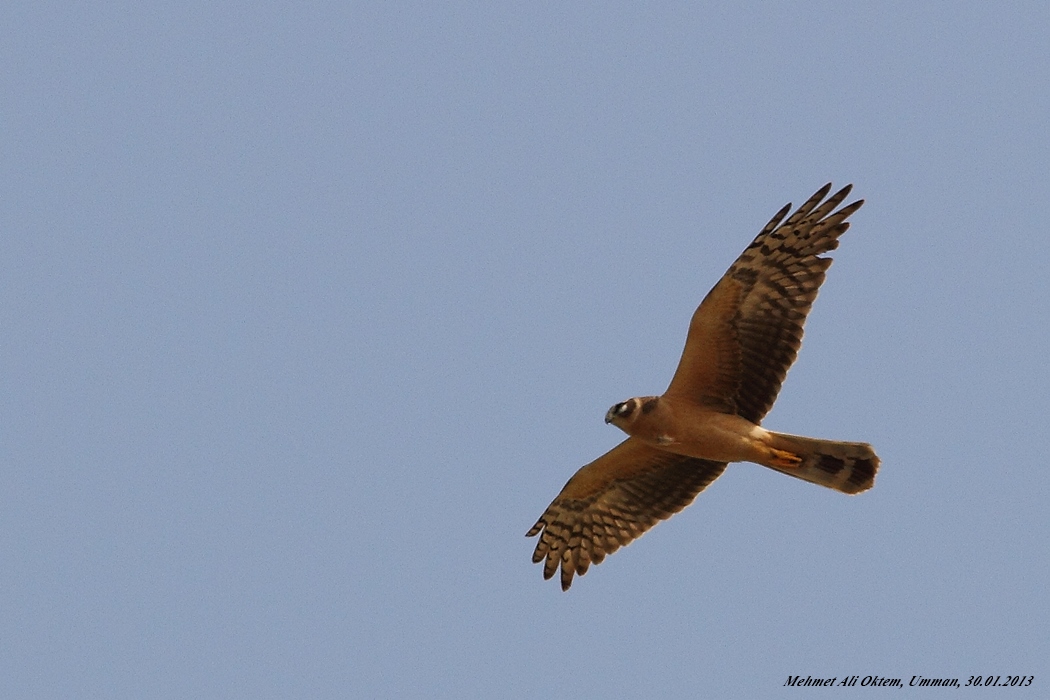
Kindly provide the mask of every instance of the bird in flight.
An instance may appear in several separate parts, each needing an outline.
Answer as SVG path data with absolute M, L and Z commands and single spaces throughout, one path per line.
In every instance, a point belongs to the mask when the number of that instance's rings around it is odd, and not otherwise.
M 836 210 L 852 189 L 851 184 L 825 200 L 832 187 L 828 183 L 788 217 L 791 204 L 780 209 L 703 300 L 692 317 L 682 358 L 664 395 L 632 398 L 612 406 L 604 418 L 630 436 L 612 450 L 577 471 L 527 534 L 539 537 L 532 561 L 544 562 L 543 577 L 549 579 L 561 567 L 561 589 L 569 590 L 574 574 L 583 575 L 593 565 L 685 507 L 724 471 L 729 462 L 750 461 L 794 477 L 852 495 L 872 488 L 879 461 L 870 444 L 824 440 L 768 431 L 759 425 L 774 403 L 784 379 L 800 348 L 805 321 L 832 259 L 820 256 L 837 248 L 839 237 L 850 227 L 846 219 L 861 207 L 863 199 Z

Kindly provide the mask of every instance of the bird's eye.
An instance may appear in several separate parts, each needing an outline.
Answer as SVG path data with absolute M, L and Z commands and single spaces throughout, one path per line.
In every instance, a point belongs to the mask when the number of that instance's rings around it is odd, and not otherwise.
M 614 412 L 618 415 L 625 415 L 631 412 L 631 406 L 630 402 L 623 402 L 618 404 Z

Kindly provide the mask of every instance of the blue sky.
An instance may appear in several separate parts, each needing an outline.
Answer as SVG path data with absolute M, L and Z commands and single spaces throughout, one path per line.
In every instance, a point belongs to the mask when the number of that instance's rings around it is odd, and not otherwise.
M 1030 689 L 968 690 L 969 696 L 1044 696 L 1050 648 L 1047 416 L 1050 403 L 1047 223 L 1050 219 L 1050 11 L 1045 3 L 601 3 L 7 3 L 0 12 L 0 367 L 0 676 L 10 698 L 783 697 L 786 677 L 1035 675 Z M 572 473 L 621 439 L 601 418 L 613 402 L 666 388 L 694 307 L 769 217 L 788 201 L 798 204 L 829 179 L 864 198 L 808 323 L 806 339 L 767 428 L 874 444 L 884 463 L 874 490 L 851 498 L 750 465 L 734 465 L 688 509 L 592 570 L 566 594 L 542 578 L 524 534 Z

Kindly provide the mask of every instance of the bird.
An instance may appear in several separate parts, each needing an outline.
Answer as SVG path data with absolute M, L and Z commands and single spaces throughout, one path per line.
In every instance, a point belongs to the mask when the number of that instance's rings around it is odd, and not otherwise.
M 770 220 L 705 297 L 691 318 L 684 350 L 670 384 L 662 395 L 637 397 L 612 405 L 604 419 L 628 435 L 627 439 L 574 474 L 526 535 L 540 535 L 531 560 L 543 563 L 543 579 L 551 579 L 560 566 L 561 590 L 568 591 L 575 575 L 584 575 L 591 566 L 692 503 L 698 494 L 722 474 L 730 462 L 750 462 L 847 494 L 857 494 L 872 488 L 880 461 L 869 443 L 824 440 L 776 432 L 761 427 L 800 348 L 804 324 L 832 260 L 822 255 L 838 248 L 839 238 L 850 226 L 846 219 L 863 205 L 863 199 L 838 208 L 853 189 L 850 184 L 829 197 L 832 186 L 829 182 L 788 217 L 792 204 L 787 204 Z

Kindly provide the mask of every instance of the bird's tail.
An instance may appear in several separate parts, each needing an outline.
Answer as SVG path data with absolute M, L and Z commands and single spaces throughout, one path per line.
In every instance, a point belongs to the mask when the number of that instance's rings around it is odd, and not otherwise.
M 788 475 L 849 494 L 857 494 L 872 487 L 880 462 L 871 445 L 866 443 L 832 441 L 780 433 L 772 433 L 771 447 L 792 453 L 801 459 L 801 464 L 793 467 L 771 467 Z

